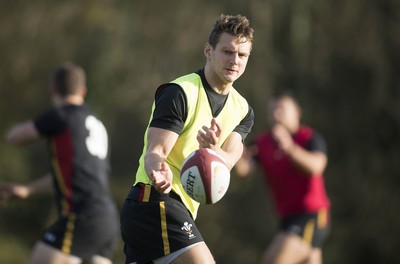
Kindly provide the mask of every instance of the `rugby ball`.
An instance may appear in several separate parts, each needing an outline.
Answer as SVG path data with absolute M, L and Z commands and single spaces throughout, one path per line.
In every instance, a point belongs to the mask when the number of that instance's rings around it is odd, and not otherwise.
M 181 183 L 186 193 L 194 200 L 202 204 L 213 204 L 217 202 L 225 195 L 230 183 L 230 171 L 222 157 L 212 150 L 207 148 L 200 148 L 189 155 L 185 160 L 181 168 Z

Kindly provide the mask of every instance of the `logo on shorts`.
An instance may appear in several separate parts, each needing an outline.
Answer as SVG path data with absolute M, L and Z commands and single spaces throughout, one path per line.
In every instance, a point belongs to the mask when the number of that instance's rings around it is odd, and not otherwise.
M 49 242 L 54 242 L 56 239 L 55 235 L 49 232 L 46 232 L 44 235 L 44 239 Z
M 296 225 L 291 225 L 289 226 L 287 231 L 291 233 L 293 233 L 299 235 L 301 234 L 302 230 L 300 226 Z
M 181 228 L 181 230 L 184 230 L 187 234 L 189 239 L 192 239 L 196 237 L 193 233 L 192 228 L 193 225 L 188 223 L 189 222 L 184 222 L 184 224 Z

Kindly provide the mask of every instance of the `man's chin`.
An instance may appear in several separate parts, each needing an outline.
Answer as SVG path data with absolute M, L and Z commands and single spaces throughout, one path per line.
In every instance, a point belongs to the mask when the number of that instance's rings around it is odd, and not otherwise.
M 225 76 L 226 82 L 227 83 L 232 83 L 238 79 L 240 77 L 236 74 L 229 74 L 231 75 L 227 75 Z

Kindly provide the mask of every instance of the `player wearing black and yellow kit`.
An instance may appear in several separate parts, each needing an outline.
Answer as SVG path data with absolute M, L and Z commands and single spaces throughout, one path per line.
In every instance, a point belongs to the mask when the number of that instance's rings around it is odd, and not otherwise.
M 55 223 L 46 229 L 41 241 L 36 244 L 30 263 L 79 263 L 83 260 L 89 263 L 110 263 L 110 258 L 116 244 L 118 236 L 118 213 L 109 193 L 108 178 L 110 169 L 108 149 L 108 137 L 107 132 L 103 124 L 83 101 L 86 93 L 84 72 L 81 68 L 70 63 L 66 63 L 56 70 L 52 79 L 52 90 L 55 107 L 49 110 L 36 118 L 17 125 L 11 129 L 7 136 L 7 141 L 18 145 L 42 137 L 47 138 L 51 163 L 51 173 L 42 178 L 27 185 L 8 185 L 8 189 L 3 187 L 3 194 L 7 191 L 12 195 L 24 198 L 31 194 L 53 186 L 56 192 L 59 217 Z
M 148 128 L 145 133 L 143 153 L 140 159 L 134 185 L 129 193 L 121 212 L 121 232 L 126 245 L 127 263 L 215 263 L 213 258 L 194 222 L 199 204 L 193 200 L 184 192 L 180 180 L 180 169 L 184 160 L 190 153 L 199 148 L 210 148 L 222 155 L 231 169 L 242 154 L 244 139 L 250 131 L 254 121 L 253 111 L 246 101 L 231 85 L 244 72 L 252 45 L 252 31 L 246 18 L 242 16 L 221 16 L 217 21 L 204 50 L 207 61 L 204 69 L 178 78 L 170 83 L 162 85 L 157 89 Z

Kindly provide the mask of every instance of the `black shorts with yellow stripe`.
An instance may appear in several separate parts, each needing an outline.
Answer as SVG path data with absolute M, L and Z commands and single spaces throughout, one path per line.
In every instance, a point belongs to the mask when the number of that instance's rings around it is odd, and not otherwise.
M 108 258 L 111 258 L 118 243 L 119 236 L 118 213 L 114 205 L 108 205 L 104 204 L 102 212 L 89 211 L 78 213 L 70 213 L 61 217 L 52 225 L 46 229 L 42 237 L 43 242 L 61 251 L 66 254 L 74 255 L 84 260 L 90 260 L 93 256 L 98 255 Z
M 178 195 L 172 191 L 168 194 L 160 194 L 150 185 L 139 183 L 131 189 L 121 210 L 120 220 L 121 222 L 121 235 L 129 251 L 125 250 L 126 256 L 126 263 L 130 263 L 135 261 L 138 263 L 148 263 L 155 259 L 162 257 L 187 246 L 203 241 L 202 237 L 196 226 L 194 221 L 189 212 L 182 202 Z
M 321 248 L 323 244 L 328 236 L 330 231 L 330 218 L 328 209 L 322 209 L 315 213 L 309 213 L 299 214 L 283 218 L 281 222 L 280 230 L 291 233 L 295 234 L 303 238 L 303 240 L 311 245 L 316 248 Z

